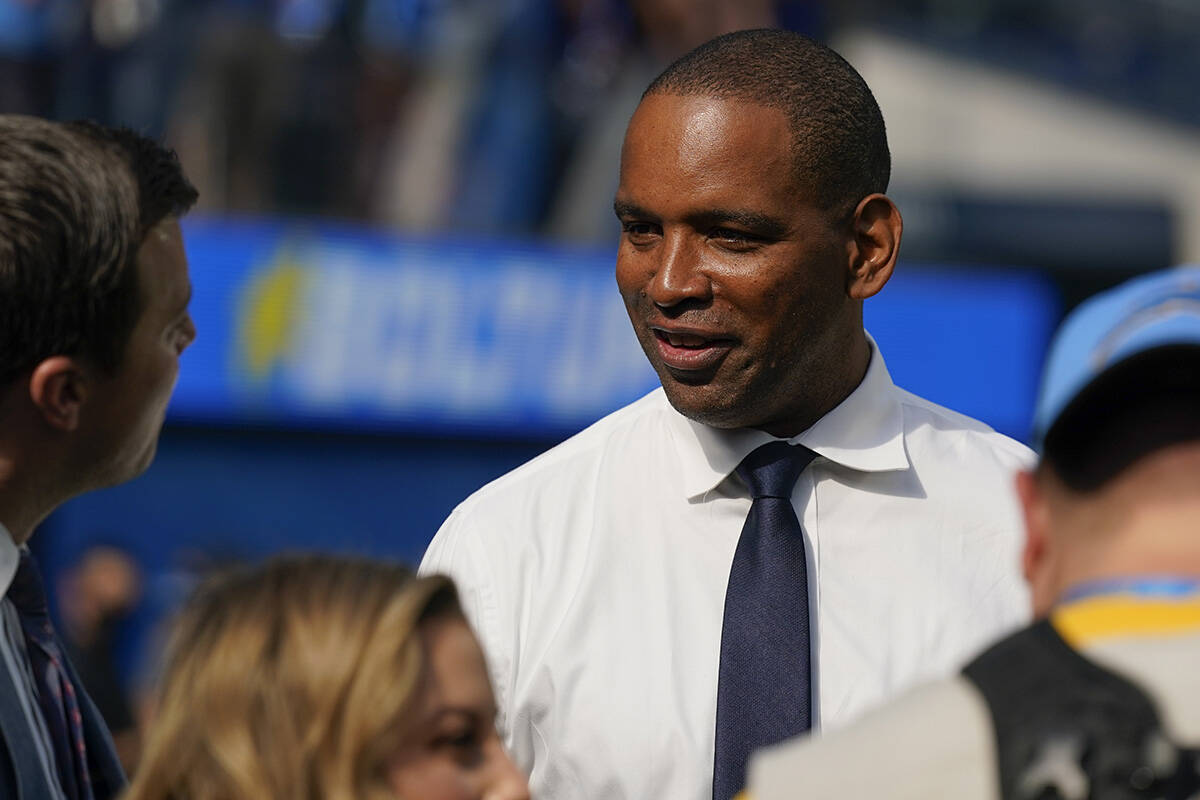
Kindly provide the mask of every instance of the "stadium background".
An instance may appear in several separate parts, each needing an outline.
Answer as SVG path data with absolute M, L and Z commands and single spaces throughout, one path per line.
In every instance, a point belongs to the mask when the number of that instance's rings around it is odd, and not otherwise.
M 441 520 L 469 492 L 656 385 L 629 328 L 611 276 L 617 228 L 610 209 L 622 130 L 645 84 L 674 56 L 725 30 L 774 24 L 830 42 L 863 72 L 883 106 L 894 156 L 893 190 L 906 221 L 902 264 L 883 295 L 867 303 L 867 322 L 899 384 L 1025 440 L 1043 348 L 1060 314 L 1089 293 L 1136 273 L 1200 258 L 1200 6 L 1187 0 L 375 0 L 0 0 L 0 110 L 129 125 L 175 146 L 202 199 L 185 224 L 199 338 L 187 355 L 155 465 L 129 485 L 76 499 L 46 521 L 34 544 L 63 594 L 80 555 L 99 545 L 115 548 L 138 567 L 124 594 L 134 601 L 104 643 L 128 689 L 152 681 L 155 625 L 209 566 L 302 546 L 417 559 Z

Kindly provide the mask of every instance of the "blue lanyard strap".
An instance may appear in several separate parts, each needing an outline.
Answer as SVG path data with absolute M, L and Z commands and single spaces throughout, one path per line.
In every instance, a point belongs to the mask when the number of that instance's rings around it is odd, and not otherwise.
M 1103 579 L 1076 585 L 1066 592 L 1060 599 L 1059 604 L 1074 602 L 1086 598 L 1104 595 L 1121 594 L 1131 594 L 1146 597 L 1177 599 L 1200 593 L 1200 577 L 1158 576 L 1142 576 L 1138 577 Z

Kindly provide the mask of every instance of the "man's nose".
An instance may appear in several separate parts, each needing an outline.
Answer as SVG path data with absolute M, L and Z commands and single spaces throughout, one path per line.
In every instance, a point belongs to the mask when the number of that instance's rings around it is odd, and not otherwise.
M 647 287 L 648 296 L 660 308 L 670 308 L 689 300 L 708 300 L 711 296 L 711 282 L 701 267 L 701 256 L 698 242 L 681 232 L 666 236 L 659 250 L 659 259 L 656 270 Z

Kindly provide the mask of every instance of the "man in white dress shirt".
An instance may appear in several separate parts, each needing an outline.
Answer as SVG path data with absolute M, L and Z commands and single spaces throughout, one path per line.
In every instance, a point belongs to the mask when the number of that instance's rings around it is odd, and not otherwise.
M 80 493 L 132 479 L 150 465 L 178 371 L 178 358 L 196 335 L 188 310 L 191 288 L 178 218 L 196 201 L 196 191 L 183 175 L 174 154 L 135 133 L 86 123 L 56 123 L 24 116 L 0 115 L 0 797 L 54 800 L 109 800 L 121 792 L 125 779 L 104 722 L 71 668 L 47 615 L 45 591 L 27 544 L 37 525 L 61 503 Z
M 955 670 L 983 644 L 1022 621 L 1028 606 L 1018 569 L 1019 519 L 1011 489 L 1013 472 L 1029 460 L 1028 450 L 979 423 L 907 393 L 893 385 L 879 349 L 862 328 L 862 301 L 881 290 L 894 268 L 901 232 L 900 214 L 885 192 L 890 166 L 882 117 L 863 79 L 835 53 L 803 37 L 783 31 L 746 31 L 718 38 L 678 60 L 649 87 L 627 130 L 615 207 L 623 229 L 616 278 L 637 334 L 663 386 L 474 494 L 456 509 L 431 543 L 421 569 L 452 574 L 488 655 L 500 708 L 499 725 L 517 762 L 530 771 L 533 795 L 558 800 L 622 799 L 725 800 L 745 767 L 739 756 L 719 756 L 718 706 L 726 684 L 739 680 L 725 653 L 736 638 L 750 668 L 795 661 L 798 683 L 777 696 L 761 681 L 726 707 L 750 726 L 801 696 L 804 729 L 835 727 L 915 682 Z M 779 439 L 807 455 L 785 510 L 800 547 L 793 591 L 806 605 L 782 616 L 798 620 L 803 651 L 777 652 L 774 633 L 795 642 L 789 625 L 756 625 L 748 638 L 739 620 L 781 602 L 741 575 L 739 542 L 768 536 L 751 520 L 764 517 L 740 472 L 760 446 Z

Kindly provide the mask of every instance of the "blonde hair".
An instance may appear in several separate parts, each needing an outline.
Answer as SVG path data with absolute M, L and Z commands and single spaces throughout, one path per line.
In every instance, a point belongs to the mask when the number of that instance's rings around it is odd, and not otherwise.
M 200 587 L 178 619 L 170 641 L 157 714 L 150 730 L 142 764 L 123 800 L 364 800 L 388 797 L 383 768 L 405 730 L 401 721 L 416 693 L 425 660 L 417 631 L 423 620 L 461 613 L 454 585 L 445 577 L 415 578 L 407 568 L 396 564 L 333 556 L 290 556 L 220 575 Z

